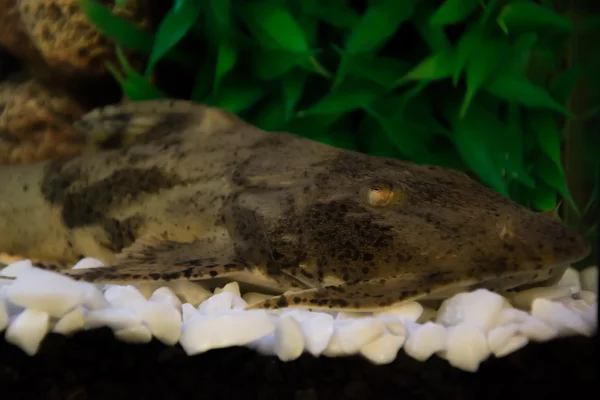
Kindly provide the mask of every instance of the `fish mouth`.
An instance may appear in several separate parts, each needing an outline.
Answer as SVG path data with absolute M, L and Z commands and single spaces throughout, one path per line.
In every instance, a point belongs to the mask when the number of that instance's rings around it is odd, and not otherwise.
M 484 289 L 501 294 L 504 293 L 516 293 L 528 289 L 538 287 L 546 287 L 555 285 L 562 277 L 565 271 L 571 264 L 557 264 L 538 270 L 532 270 L 512 272 L 504 275 L 480 279 L 468 279 L 450 286 L 442 290 L 433 292 L 422 299 L 435 301 L 444 300 L 462 292 L 471 292 L 478 289 Z
M 558 264 L 549 266 L 540 270 L 515 272 L 499 277 L 486 280 L 470 287 L 469 290 L 474 290 L 482 288 L 495 292 L 518 292 L 537 287 L 546 287 L 555 285 L 563 277 L 565 270 L 570 266 L 569 262 L 565 264 Z

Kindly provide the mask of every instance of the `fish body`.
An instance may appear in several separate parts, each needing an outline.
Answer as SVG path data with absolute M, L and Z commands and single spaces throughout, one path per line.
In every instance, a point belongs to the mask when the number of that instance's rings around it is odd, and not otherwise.
M 285 132 L 265 132 L 224 111 L 183 101 L 133 102 L 94 110 L 75 124 L 90 148 L 80 156 L 67 161 L 51 161 L 25 166 L 8 166 L 0 169 L 3 185 L 0 201 L 0 251 L 41 260 L 72 263 L 85 256 L 102 260 L 108 266 L 86 270 L 61 269 L 60 273 L 91 282 L 129 283 L 147 280 L 235 280 L 269 290 L 277 296 L 249 308 L 307 307 L 364 310 L 380 309 L 414 299 L 442 297 L 452 292 L 478 286 L 501 291 L 530 285 L 554 283 L 568 265 L 589 255 L 590 247 L 581 236 L 547 215 L 530 210 L 485 187 L 459 171 L 343 150 Z

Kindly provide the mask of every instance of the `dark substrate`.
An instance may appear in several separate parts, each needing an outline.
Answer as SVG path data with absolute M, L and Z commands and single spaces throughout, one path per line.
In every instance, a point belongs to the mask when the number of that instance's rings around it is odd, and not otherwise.
M 424 363 L 417 362 L 400 351 L 395 363 L 376 367 L 360 357 L 338 358 L 315 358 L 306 354 L 294 362 L 283 363 L 274 357 L 265 357 L 245 348 L 220 349 L 192 357 L 187 357 L 180 347 L 167 347 L 156 341 L 146 345 L 134 345 L 117 341 L 108 328 L 80 333 L 70 338 L 51 334 L 45 340 L 37 356 L 29 357 L 0 337 L 0 399 L 129 399 L 284 399 L 289 400 L 328 399 L 493 399 L 546 398 L 563 395 L 573 398 L 588 393 L 598 392 L 597 355 L 596 338 L 575 337 L 563 338 L 541 344 L 531 343 L 522 350 L 500 359 L 491 358 L 482 364 L 478 373 L 472 374 L 453 368 L 444 360 L 434 357 Z

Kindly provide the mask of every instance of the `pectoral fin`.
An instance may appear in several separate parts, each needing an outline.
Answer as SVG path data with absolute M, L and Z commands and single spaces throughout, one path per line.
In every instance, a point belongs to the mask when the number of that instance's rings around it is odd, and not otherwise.
M 64 270 L 58 271 L 74 279 L 95 283 L 115 283 L 126 284 L 147 281 L 204 280 L 220 277 L 224 277 L 245 271 L 246 265 L 234 256 L 234 252 L 225 245 L 216 245 L 214 239 L 203 239 L 188 243 L 165 240 L 161 238 L 150 236 L 136 241 L 133 245 L 118 254 L 116 263 L 110 266 L 88 269 Z

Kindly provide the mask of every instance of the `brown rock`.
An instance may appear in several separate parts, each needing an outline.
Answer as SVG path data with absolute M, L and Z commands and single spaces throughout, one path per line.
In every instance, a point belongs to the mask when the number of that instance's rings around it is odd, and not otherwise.
M 50 159 L 68 158 L 79 154 L 83 147 L 81 135 L 75 131 L 72 125 L 86 110 L 61 89 L 44 85 L 36 81 L 19 77 L 0 83 L 0 164 L 19 164 L 30 163 Z
M 73 75 L 90 77 L 107 74 L 106 61 L 116 62 L 115 46 L 107 37 L 100 33 L 79 7 L 76 0 L 0 0 L 0 9 L 7 10 L 0 15 L 0 45 L 4 46 L 7 50 L 23 60 L 27 66 L 37 76 L 58 76 L 69 77 Z M 149 24 L 147 0 L 131 0 L 123 7 L 112 7 L 113 13 L 134 22 L 143 29 L 147 29 Z M 105 0 L 101 2 L 111 6 L 114 2 Z

